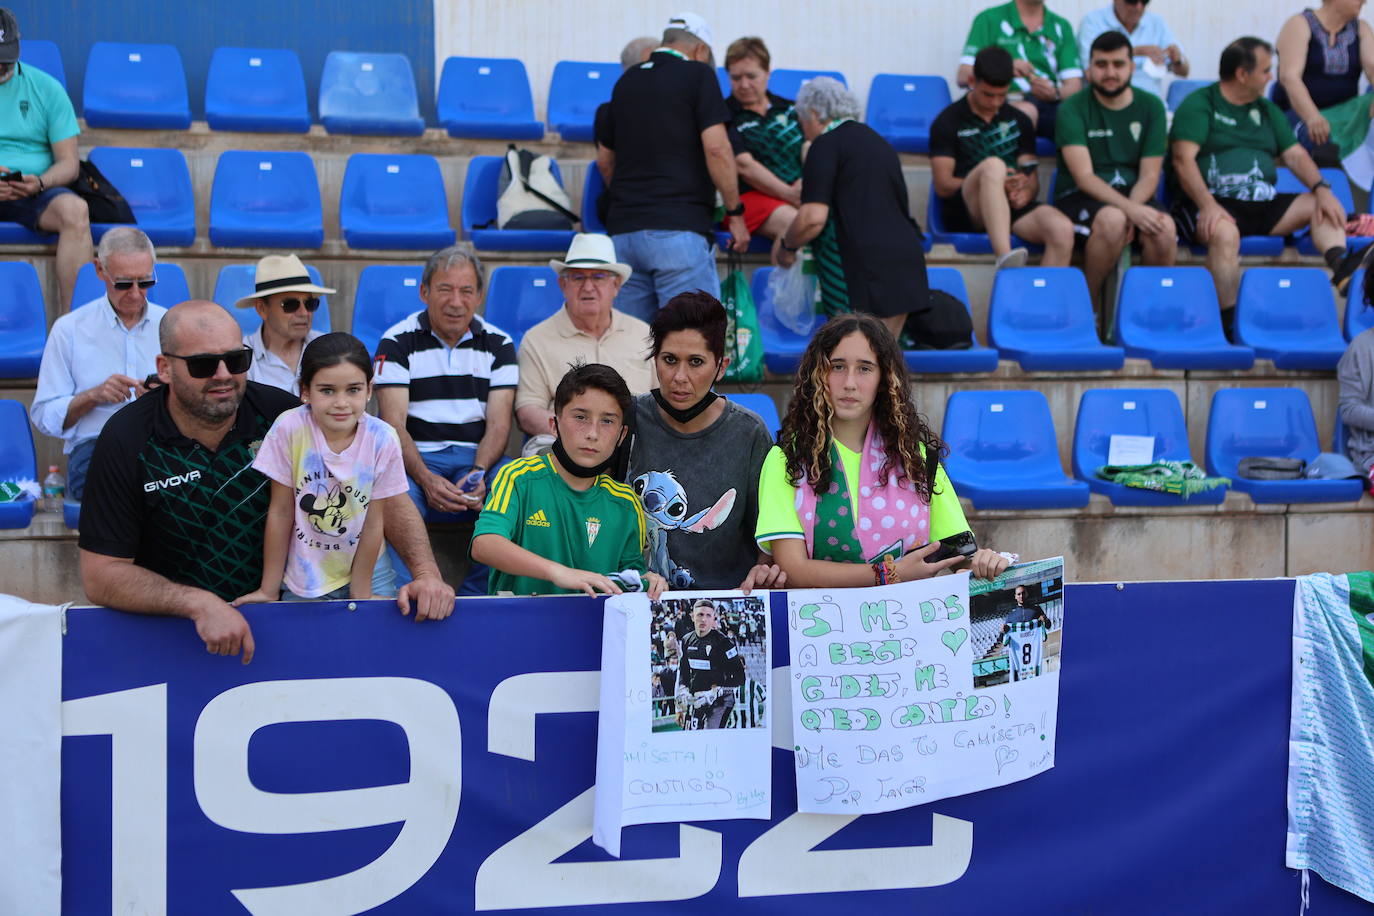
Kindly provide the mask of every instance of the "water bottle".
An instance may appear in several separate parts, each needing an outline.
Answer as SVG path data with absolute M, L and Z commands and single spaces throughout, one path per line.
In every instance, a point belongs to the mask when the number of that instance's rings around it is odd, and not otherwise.
M 65 493 L 65 478 L 56 466 L 50 466 L 42 485 L 43 500 L 40 508 L 47 511 L 62 512 Z

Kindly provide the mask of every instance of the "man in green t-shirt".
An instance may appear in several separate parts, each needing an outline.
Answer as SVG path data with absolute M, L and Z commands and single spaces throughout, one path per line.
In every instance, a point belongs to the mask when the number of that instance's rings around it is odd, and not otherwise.
M 974 57 L 985 47 L 997 46 L 1009 51 L 1015 63 L 1015 89 L 1024 94 L 1022 99 L 1010 103 L 1029 116 L 1038 136 L 1053 140 L 1055 133 L 1055 117 L 1059 102 L 1081 89 L 1082 70 L 1072 28 L 1068 20 L 1050 11 L 1042 0 L 1012 0 L 1007 3 L 985 9 L 974 18 L 960 61 L 956 83 L 967 88 L 972 82 Z
M 1145 265 L 1168 266 L 1175 262 L 1177 242 L 1174 224 L 1155 198 L 1167 145 L 1166 111 L 1159 97 L 1132 86 L 1133 50 L 1129 39 L 1119 31 L 1105 31 L 1091 45 L 1087 77 L 1090 91 L 1080 92 L 1062 104 L 1057 123 L 1058 173 L 1054 204 L 1072 221 L 1079 236 L 1085 238 L 1084 275 L 1100 316 L 1104 283 L 1133 236 L 1140 241 Z
M 1220 55 L 1220 82 L 1194 91 L 1177 107 L 1171 133 L 1171 164 L 1177 189 L 1174 215 L 1184 239 L 1208 246 L 1207 263 L 1217 289 L 1224 327 L 1231 328 L 1239 283 L 1239 248 L 1242 235 L 1286 236 L 1309 225 L 1312 239 L 1333 272 L 1332 282 L 1343 292 L 1364 253 L 1346 249 L 1345 211 L 1307 152 L 1297 141 L 1285 115 L 1263 95 L 1272 75 L 1272 45 L 1256 37 L 1243 37 L 1229 44 Z M 1297 194 L 1276 191 L 1276 163 L 1281 161 L 1310 192 Z
M 631 395 L 621 375 L 603 364 L 584 364 L 568 370 L 556 389 L 550 428 L 556 437 L 550 454 L 519 459 L 499 470 L 472 534 L 471 559 L 491 567 L 488 593 L 512 592 L 518 595 L 584 592 L 589 595 L 621 593 L 628 570 L 638 574 L 651 598 L 656 598 L 666 586 L 661 576 L 645 570 L 646 522 L 641 503 L 631 487 L 606 474 L 626 433 L 625 419 L 632 407 Z
M 78 178 L 79 164 L 77 141 L 79 128 L 70 99 L 58 80 L 32 65 L 20 63 L 20 34 L 17 22 L 9 9 L 0 8 L 0 221 L 18 222 L 33 233 L 58 235 L 55 261 L 60 312 L 69 308 L 78 270 L 92 258 L 92 245 L 87 204 L 67 186 Z

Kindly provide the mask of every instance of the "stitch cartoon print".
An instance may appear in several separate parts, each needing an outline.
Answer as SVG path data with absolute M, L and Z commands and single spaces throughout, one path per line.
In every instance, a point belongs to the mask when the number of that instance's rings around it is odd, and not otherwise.
M 652 470 L 636 477 L 632 484 L 642 503 L 649 522 L 649 568 L 666 578 L 671 588 L 676 590 L 692 588 L 695 584 L 695 577 L 690 569 L 675 564 L 669 554 L 668 533 L 675 530 L 687 533 L 699 533 L 712 530 L 722 524 L 732 511 L 736 498 L 736 490 L 732 488 L 723 493 L 714 505 L 689 516 L 687 494 L 672 472 Z

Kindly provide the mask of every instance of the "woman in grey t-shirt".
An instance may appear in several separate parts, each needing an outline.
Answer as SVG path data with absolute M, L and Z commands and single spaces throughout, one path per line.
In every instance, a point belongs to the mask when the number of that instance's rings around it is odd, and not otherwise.
M 786 575 L 759 552 L 754 541 L 759 471 L 773 440 L 760 417 L 711 391 L 729 363 L 724 354 L 727 315 L 719 300 L 698 290 L 673 297 L 651 322 L 652 354 L 658 387 L 635 400 L 635 428 L 627 479 L 641 498 L 650 527 L 648 569 L 664 576 L 671 589 L 742 589 L 784 587 Z

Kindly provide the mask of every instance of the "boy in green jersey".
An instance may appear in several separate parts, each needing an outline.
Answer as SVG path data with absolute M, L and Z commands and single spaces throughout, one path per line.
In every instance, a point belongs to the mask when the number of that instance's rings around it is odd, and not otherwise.
M 549 429 L 556 437 L 550 454 L 519 459 L 505 466 L 496 476 L 490 494 L 474 528 L 471 549 L 472 560 L 492 567 L 488 593 L 511 592 L 520 595 L 562 593 L 619 594 L 630 570 L 637 572 L 652 599 L 663 592 L 665 580 L 645 567 L 646 523 L 642 507 L 632 488 L 606 474 L 626 433 L 625 419 L 632 407 L 631 395 L 622 377 L 613 369 L 600 363 L 574 366 L 558 384 Z
M 1306 150 L 1298 143 L 1284 113 L 1264 95 L 1272 74 L 1273 46 L 1258 37 L 1243 37 L 1229 44 L 1220 55 L 1220 81 L 1194 91 L 1178 106 L 1171 129 L 1171 164 L 1177 190 L 1174 214 L 1181 236 L 1207 247 L 1207 264 L 1216 285 L 1224 327 L 1231 328 L 1238 291 L 1240 240 L 1244 235 L 1288 236 L 1307 225 L 1313 242 L 1333 272 L 1332 282 L 1342 294 L 1365 252 L 1347 248 L 1345 232 L 1346 212 Z M 1287 167 L 1308 192 L 1286 193 L 1276 190 L 1278 162 Z

